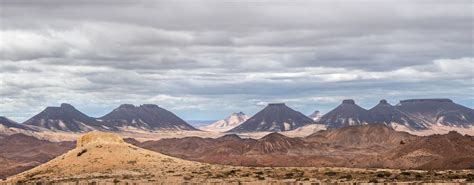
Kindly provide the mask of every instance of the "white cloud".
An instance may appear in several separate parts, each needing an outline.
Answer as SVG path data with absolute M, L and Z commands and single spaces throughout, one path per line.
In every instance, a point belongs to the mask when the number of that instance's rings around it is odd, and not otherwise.
M 23 120 L 47 106 L 68 102 L 81 106 L 88 114 L 99 115 L 122 103 L 156 103 L 177 112 L 186 118 L 217 118 L 236 111 L 255 112 L 268 102 L 285 101 L 307 113 L 317 109 L 324 111 L 337 105 L 342 98 L 353 98 L 367 106 L 381 98 L 396 99 L 419 97 L 446 97 L 468 103 L 472 102 L 473 79 L 472 32 L 472 2 L 462 0 L 446 3 L 442 1 L 430 0 L 420 2 L 406 1 L 386 1 L 377 3 L 364 1 L 313 1 L 271 2 L 221 1 L 179 2 L 157 1 L 119 2 L 103 1 L 96 3 L 81 1 L 31 1 L 27 0 L 23 3 L 1 2 L 2 10 L 0 36 L 0 114 Z

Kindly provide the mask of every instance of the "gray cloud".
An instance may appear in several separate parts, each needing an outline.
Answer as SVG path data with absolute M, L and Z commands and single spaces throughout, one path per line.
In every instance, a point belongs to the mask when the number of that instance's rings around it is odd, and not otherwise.
M 335 106 L 344 98 L 353 98 L 369 109 L 381 98 L 387 98 L 393 103 L 402 98 L 433 97 L 447 97 L 473 108 L 474 75 L 473 48 L 474 41 L 472 9 L 474 5 L 470 1 L 456 0 L 449 3 L 434 0 L 412 1 L 260 1 L 209 0 L 197 2 L 187 0 L 173 1 L 161 0 L 127 1 L 39 0 L 1 0 L 0 61 L 0 114 L 22 120 L 48 106 L 66 102 L 72 103 L 88 114 L 99 116 L 121 103 L 156 103 L 177 113 L 187 119 L 213 119 L 222 117 L 232 111 L 244 111 L 254 114 L 264 102 L 283 101 L 306 113 L 318 109 L 325 111 Z

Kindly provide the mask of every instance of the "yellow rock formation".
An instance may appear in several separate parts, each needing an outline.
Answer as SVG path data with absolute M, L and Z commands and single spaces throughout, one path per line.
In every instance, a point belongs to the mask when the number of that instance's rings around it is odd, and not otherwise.
M 111 133 L 102 132 L 98 131 L 93 131 L 84 135 L 77 140 L 76 147 L 83 147 L 86 145 L 93 143 L 124 143 L 124 140 L 119 136 L 115 134 Z

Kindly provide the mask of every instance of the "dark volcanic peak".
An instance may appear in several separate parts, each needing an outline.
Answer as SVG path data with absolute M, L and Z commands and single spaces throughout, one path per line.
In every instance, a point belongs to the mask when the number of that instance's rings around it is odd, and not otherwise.
M 385 100 L 380 100 L 379 104 L 369 110 L 369 113 L 371 117 L 370 123 L 389 125 L 396 124 L 400 124 L 416 130 L 423 129 L 427 128 L 424 125 L 417 122 L 416 119 L 409 116 L 405 113 L 395 108 L 396 107 L 391 105 Z
M 103 126 L 96 120 L 88 116 L 76 109 L 70 104 L 63 103 L 60 107 L 48 107 L 44 110 L 38 114 L 23 123 L 23 124 L 28 125 L 34 126 L 46 129 L 55 131 L 78 132 L 82 132 L 94 130 L 109 130 L 109 128 Z
M 111 127 L 118 127 L 125 128 L 130 127 L 145 130 L 196 130 L 196 129 L 177 116 L 171 112 L 156 105 L 152 104 L 144 104 L 139 106 L 135 106 L 130 104 L 123 104 L 111 112 L 104 116 L 99 119 L 107 125 Z
M 342 104 L 337 107 L 326 114 L 322 116 L 319 122 L 326 124 L 330 128 L 339 128 L 350 125 L 359 125 L 371 122 L 371 117 L 368 111 L 361 107 L 356 104 L 354 100 L 347 99 L 349 100 L 343 100 Z
M 0 125 L 5 127 L 8 128 L 14 128 L 26 130 L 32 130 L 32 129 L 24 125 L 18 123 L 5 117 L 1 116 L 0 117 Z
M 283 103 L 271 103 L 262 110 L 246 121 L 240 125 L 227 132 L 251 132 L 268 131 L 275 132 L 292 130 L 313 123 L 313 120 L 305 115 L 290 108 Z
M 440 124 L 442 125 L 458 127 L 462 127 L 466 128 L 474 126 L 474 110 L 455 103 L 449 99 L 412 99 L 410 100 L 403 100 L 395 107 L 399 110 L 413 117 L 423 120 L 423 124 L 426 125 Z

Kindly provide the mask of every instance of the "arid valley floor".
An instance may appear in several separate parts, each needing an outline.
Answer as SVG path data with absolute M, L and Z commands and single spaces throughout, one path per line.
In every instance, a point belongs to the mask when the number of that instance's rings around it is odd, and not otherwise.
M 465 183 L 474 181 L 474 172 L 472 168 L 474 157 L 471 153 L 474 149 L 471 136 L 463 136 L 454 132 L 444 135 L 439 135 L 426 139 L 420 139 L 406 133 L 400 133 L 382 126 L 358 126 L 334 131 L 329 134 L 324 132 L 304 138 L 292 138 L 277 134 L 271 134 L 259 139 L 242 139 L 235 135 L 228 135 L 214 139 L 205 139 L 194 137 L 141 142 L 133 139 L 123 139 L 113 133 L 91 132 L 79 138 L 76 144 L 67 141 L 58 143 L 42 141 L 29 136 L 15 135 L 7 137 L 10 143 L 28 143 L 28 152 L 43 149 L 38 155 L 50 154 L 40 161 L 38 156 L 34 156 L 34 160 L 16 152 L 17 156 L 31 161 L 20 165 L 32 165 L 24 170 L 46 162 L 28 171 L 7 178 L 1 183 L 67 183 L 84 182 L 176 184 L 187 183 L 210 184 L 284 184 L 297 182 L 302 184 L 348 182 L 452 182 Z M 393 138 L 384 144 L 396 143 L 396 147 L 385 148 L 371 144 L 368 140 L 370 132 L 384 132 L 385 138 Z M 0 144 L 5 149 L 0 153 L 8 159 L 2 165 L 3 170 L 15 162 L 15 157 L 8 158 L 8 153 L 13 154 L 18 147 L 8 148 Z M 367 137 L 356 139 L 343 137 L 346 132 L 364 132 Z M 322 150 L 328 153 L 317 155 L 304 155 L 303 147 L 312 150 Z M 438 143 L 443 139 L 449 146 L 440 150 L 433 146 L 426 146 L 433 142 Z M 270 160 L 277 166 L 319 166 L 317 167 L 268 167 Z M 335 155 L 334 150 L 354 157 L 341 156 L 339 157 L 326 155 Z M 189 147 L 189 142 L 197 142 L 200 149 Z M 351 141 L 350 145 L 361 147 L 350 149 L 343 143 Z M 237 160 L 248 167 L 233 166 Z M 315 139 L 327 147 L 314 146 Z M 345 161 L 353 161 L 353 167 L 347 168 Z M 417 145 L 416 149 L 410 150 L 412 143 Z M 14 171 L 23 171 L 19 169 L 10 169 L 7 173 Z M 405 144 L 400 149 L 400 138 Z M 165 153 L 176 157 L 167 156 L 154 151 Z M 397 154 L 378 159 L 390 153 Z M 401 169 L 394 169 L 398 165 L 402 165 Z M 393 166 L 386 169 L 381 165 Z M 360 145 L 354 144 L 354 142 L 364 142 Z M 370 154 L 374 150 L 382 151 Z M 190 161 L 177 158 L 178 157 L 195 161 Z M 170 142 L 176 146 L 170 147 Z M 47 162 L 51 157 L 57 157 Z M 246 163 L 251 159 L 252 164 Z M 331 142 L 326 138 L 333 138 Z M 405 165 L 419 165 L 411 167 Z M 138 146 L 150 149 L 143 149 Z M 37 149 L 33 149 L 35 144 Z M 448 164 L 452 166 L 442 166 Z

